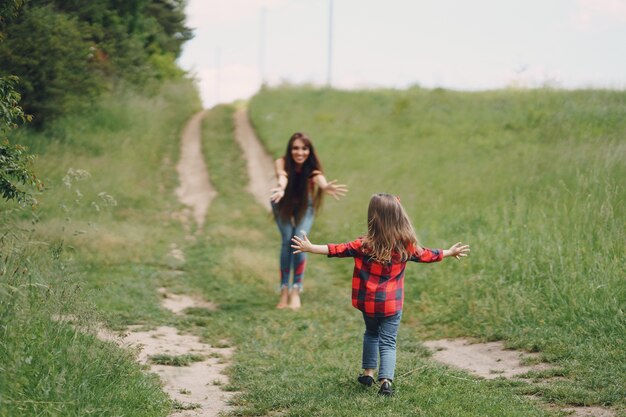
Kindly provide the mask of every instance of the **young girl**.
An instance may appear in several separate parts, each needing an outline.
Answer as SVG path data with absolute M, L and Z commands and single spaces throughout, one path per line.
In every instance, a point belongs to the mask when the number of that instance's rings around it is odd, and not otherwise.
M 318 254 L 324 254 L 330 257 L 353 257 L 355 265 L 352 282 L 352 305 L 362 312 L 365 325 L 362 360 L 363 373 L 357 378 L 360 383 L 368 387 L 373 384 L 379 356 L 378 380 L 380 384 L 379 395 L 390 396 L 394 394 L 391 385 L 394 378 L 396 355 L 396 338 L 402 313 L 404 293 L 404 272 L 407 261 L 420 262 L 439 262 L 445 257 L 455 256 L 458 260 L 468 255 L 470 251 L 469 246 L 457 243 L 446 250 L 425 248 L 420 246 L 410 221 L 398 197 L 383 193 L 373 195 L 370 201 L 368 211 L 368 234 L 348 243 L 320 245 L 312 244 L 306 236 L 292 238 L 294 253 L 308 252 Z
M 297 233 L 308 233 L 312 225 L 314 214 L 321 204 L 322 195 L 325 193 L 337 199 L 344 195 L 347 191 L 347 187 L 342 184 L 337 184 L 336 180 L 327 181 L 322 171 L 322 167 L 309 138 L 301 132 L 296 132 L 291 136 L 284 156 L 275 161 L 277 187 L 273 189 L 270 200 L 275 219 L 281 235 L 280 270 L 281 284 L 281 293 L 277 308 L 281 309 L 287 307 L 297 310 L 300 306 L 300 296 L 306 261 L 306 257 L 304 253 L 293 255 L 290 246 L 292 237 Z M 289 279 L 293 269 L 293 280 L 291 292 L 289 290 Z

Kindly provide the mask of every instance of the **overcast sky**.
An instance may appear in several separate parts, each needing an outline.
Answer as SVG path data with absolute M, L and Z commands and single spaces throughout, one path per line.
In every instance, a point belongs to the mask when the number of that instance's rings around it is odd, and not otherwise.
M 626 89 L 626 0 L 332 0 L 332 64 L 329 72 L 329 12 L 331 0 L 187 0 L 188 25 L 195 29 L 195 37 L 186 44 L 178 63 L 197 76 L 205 107 L 249 97 L 255 93 L 263 80 L 272 85 L 284 82 L 325 85 L 329 78 L 333 87 L 345 89 L 380 87 L 404 88 L 411 85 L 471 90 L 501 88 L 510 86 L 533 87 L 545 85 L 567 88 L 592 87 Z

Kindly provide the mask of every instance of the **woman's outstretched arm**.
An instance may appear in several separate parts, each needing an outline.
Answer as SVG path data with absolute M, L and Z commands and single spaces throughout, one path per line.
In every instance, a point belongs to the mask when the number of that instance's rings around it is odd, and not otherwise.
M 270 190 L 271 192 L 270 200 L 274 203 L 278 203 L 284 196 L 287 185 L 288 179 L 288 175 L 285 169 L 284 162 L 283 158 L 280 158 L 275 161 L 275 171 L 277 182 L 277 187 Z
M 326 193 L 330 195 L 337 200 L 342 197 L 348 192 L 348 187 L 344 184 L 337 184 L 337 180 L 327 181 L 324 175 L 321 173 L 313 177 L 316 184 L 321 189 Z

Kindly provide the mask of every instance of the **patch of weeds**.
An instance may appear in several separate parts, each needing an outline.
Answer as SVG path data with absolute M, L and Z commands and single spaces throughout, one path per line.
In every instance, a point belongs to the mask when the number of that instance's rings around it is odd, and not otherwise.
M 188 395 L 191 394 L 191 391 L 185 388 L 183 388 L 179 390 L 179 393 L 184 395 Z
M 416 340 L 407 340 L 402 342 L 402 346 L 404 351 L 418 354 L 418 356 L 423 358 L 427 357 L 432 356 L 432 354 L 429 349 L 428 349 L 420 342 Z
M 211 352 L 208 356 L 208 358 L 212 358 L 223 359 L 224 357 L 220 353 L 216 352 Z
M 218 341 L 212 346 L 215 348 L 228 348 L 232 345 L 226 340 L 222 340 L 224 339 Z
M 219 380 L 216 379 L 212 381 L 212 385 L 217 386 L 222 386 L 223 384 L 223 382 Z
M 208 317 L 212 315 L 213 313 L 214 312 L 206 308 L 198 307 L 189 307 L 184 310 L 184 313 L 187 315 L 202 317 Z
M 180 325 L 185 328 L 202 327 L 209 327 L 212 322 L 211 318 L 204 316 L 187 315 L 187 310 L 185 310 L 185 314 L 184 318 L 180 321 Z
M 148 358 L 151 363 L 160 365 L 175 366 L 189 366 L 191 363 L 203 361 L 205 359 L 203 355 L 195 354 L 174 355 L 162 354 L 156 355 L 150 355 Z
M 523 366 L 527 366 L 536 365 L 544 362 L 542 360 L 539 356 L 523 356 L 520 360 L 520 364 Z
M 201 405 L 197 403 L 183 403 L 177 400 L 173 400 L 172 403 L 172 408 L 175 410 L 182 410 L 180 411 L 187 410 L 193 410 L 201 408 Z
M 523 388 L 528 386 L 530 384 L 526 381 L 519 380 L 515 379 L 497 378 L 496 379 L 488 380 L 484 382 L 490 386 L 501 388 Z
M 538 370 L 533 370 L 526 373 L 519 377 L 530 379 L 546 379 L 560 377 L 567 377 L 569 373 L 565 369 L 561 368 L 548 368 L 550 369 Z

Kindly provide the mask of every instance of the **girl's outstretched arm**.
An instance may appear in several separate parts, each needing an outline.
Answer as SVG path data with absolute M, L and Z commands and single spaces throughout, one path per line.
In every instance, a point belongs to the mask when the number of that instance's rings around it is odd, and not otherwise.
M 295 236 L 291 239 L 293 244 L 290 246 L 294 249 L 293 253 L 295 254 L 303 252 L 310 252 L 310 253 L 327 255 L 329 254 L 328 245 L 320 245 L 312 244 L 305 233 L 302 233 L 303 237 L 302 238 Z
M 470 249 L 469 245 L 464 245 L 460 242 L 453 245 L 448 249 L 443 251 L 443 257 L 454 256 L 458 260 L 469 255 Z

